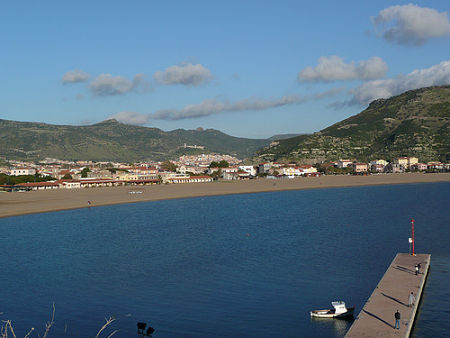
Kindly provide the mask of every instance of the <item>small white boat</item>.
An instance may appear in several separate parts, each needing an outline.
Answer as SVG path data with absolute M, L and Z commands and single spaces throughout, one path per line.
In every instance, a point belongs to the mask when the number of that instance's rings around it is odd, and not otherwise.
M 311 317 L 326 318 L 344 318 L 353 316 L 354 311 L 355 307 L 347 308 L 344 301 L 336 301 L 331 303 L 333 304 L 334 309 L 318 310 L 312 310 L 310 313 Z

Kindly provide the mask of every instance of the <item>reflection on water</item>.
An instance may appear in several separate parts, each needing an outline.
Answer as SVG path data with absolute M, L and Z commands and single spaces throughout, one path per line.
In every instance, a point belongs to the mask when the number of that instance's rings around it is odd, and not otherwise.
M 321 327 L 325 331 L 334 331 L 336 337 L 343 337 L 346 333 L 354 321 L 354 318 L 343 318 L 339 319 L 329 318 L 323 318 L 311 317 L 311 323 L 316 326 Z
M 448 305 L 450 298 L 450 290 L 448 287 L 448 282 L 450 279 L 450 255 L 436 256 L 432 255 L 429 273 L 422 297 L 419 309 L 416 318 L 416 322 L 412 332 L 411 337 L 416 338 L 439 337 L 448 337 L 450 326 L 449 320 L 450 316 L 450 311 Z

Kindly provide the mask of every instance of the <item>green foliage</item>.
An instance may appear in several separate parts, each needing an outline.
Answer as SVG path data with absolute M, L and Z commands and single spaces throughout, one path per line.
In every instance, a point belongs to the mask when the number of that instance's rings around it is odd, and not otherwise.
M 42 159 L 46 157 L 51 157 L 66 160 L 84 160 L 133 162 L 143 160 L 167 160 L 183 153 L 199 153 L 197 149 L 193 150 L 180 148 L 184 143 L 191 144 L 203 145 L 207 148 L 203 152 L 227 153 L 242 158 L 252 155 L 257 149 L 268 144 L 269 140 L 239 138 L 230 136 L 214 129 L 200 130 L 186 130 L 180 129 L 168 132 L 159 129 L 128 125 L 111 120 L 88 126 L 63 126 L 40 123 L 21 122 L 4 120 L 0 120 L 0 157 L 11 159 Z
M 87 167 L 85 167 L 81 172 L 81 177 L 83 178 L 87 178 L 88 176 L 88 172 L 90 172 L 90 169 Z
M 72 175 L 71 175 L 69 173 L 65 174 L 62 178 L 63 179 L 73 179 Z
M 170 161 L 166 161 L 162 163 L 161 166 L 162 169 L 173 172 L 176 172 L 177 166 L 173 163 Z
M 222 175 L 222 170 L 220 169 L 216 171 L 211 174 L 211 178 L 212 177 L 215 179 L 217 179 L 221 177 Z
M 224 160 L 222 160 L 219 162 L 213 161 L 211 162 L 209 167 L 212 168 L 225 168 L 229 167 L 229 165 L 228 161 Z
M 121 171 L 126 173 L 130 172 L 126 169 L 120 168 L 107 168 L 106 170 L 110 171 L 112 174 L 116 174 L 117 171 Z
M 280 140 L 278 144 L 258 151 L 259 158 L 263 158 L 267 160 L 294 159 L 300 162 L 308 161 L 312 163 L 346 158 L 367 161 L 376 157 L 390 159 L 401 156 L 413 156 L 418 157 L 420 161 L 440 160 L 450 158 L 450 85 L 435 87 L 430 87 L 409 91 L 391 98 L 375 100 L 363 112 L 348 118 L 312 135 L 303 135 L 284 140 Z
M 177 159 L 181 156 L 186 155 L 193 155 L 208 154 L 212 152 L 207 149 L 200 149 L 188 148 L 180 147 L 180 148 L 172 152 L 171 151 L 170 158 L 173 159 Z
M 38 174 L 34 175 L 30 175 L 12 176 L 0 173 L 0 185 L 14 185 L 22 183 L 37 182 L 44 182 L 48 181 L 55 180 L 53 177 L 47 176 L 42 176 Z
M 221 160 L 218 164 L 218 167 L 221 168 L 225 168 L 229 167 L 229 163 L 225 160 Z

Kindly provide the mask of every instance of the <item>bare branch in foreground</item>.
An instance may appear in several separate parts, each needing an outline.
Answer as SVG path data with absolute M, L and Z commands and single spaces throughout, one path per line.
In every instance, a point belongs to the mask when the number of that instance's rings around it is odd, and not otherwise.
M 6 323 L 5 324 L 5 325 L 1 327 L 1 332 L 2 338 L 8 338 L 8 327 L 13 337 L 16 338 L 16 336 L 12 326 L 11 320 L 7 320 L 2 322 Z
M 46 323 L 46 328 L 45 332 L 43 336 L 43 338 L 46 338 L 50 329 L 54 323 L 55 308 L 55 304 L 53 302 L 53 310 L 52 317 L 51 321 Z
M 111 337 L 118 332 L 120 331 L 118 330 L 116 330 L 112 332 L 107 338 L 110 338 Z
M 1 325 L 0 330 L 0 338 L 13 338 L 17 338 L 13 329 L 11 320 L 2 320 L 3 325 Z M 47 338 L 48 335 L 51 328 L 54 324 L 55 314 L 55 305 L 53 302 L 53 310 L 51 320 L 45 324 L 45 330 L 44 334 L 41 338 Z M 106 322 L 96 334 L 95 338 L 98 338 L 103 331 L 113 322 L 117 319 L 112 316 L 104 319 Z M 33 326 L 28 333 L 23 338 L 30 338 L 31 334 L 34 332 L 35 328 Z M 121 330 L 116 330 L 109 334 L 107 338 L 109 338 L 113 336 Z M 67 330 L 67 323 L 65 327 L 65 333 Z M 9 332 L 12 336 L 10 337 Z M 40 337 L 40 334 L 37 335 Z
M 106 323 L 103 325 L 101 329 L 100 329 L 95 337 L 96 338 L 98 338 L 102 331 L 114 321 L 116 320 L 115 318 L 111 317 L 109 319 L 105 318 Z
M 24 336 L 24 338 L 28 338 L 30 335 L 34 330 L 33 326 L 28 333 Z

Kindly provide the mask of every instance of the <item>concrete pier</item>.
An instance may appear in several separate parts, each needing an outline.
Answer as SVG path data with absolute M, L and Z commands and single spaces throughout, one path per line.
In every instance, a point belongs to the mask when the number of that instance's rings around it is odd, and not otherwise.
M 356 337 L 409 337 L 413 326 L 415 317 L 429 269 L 431 254 L 418 254 L 414 256 L 404 253 L 398 253 L 390 265 L 388 269 L 368 300 L 351 327 L 345 337 L 349 338 Z M 400 326 L 400 330 L 394 329 L 395 321 L 394 315 L 397 310 L 401 313 Z M 408 306 L 408 299 L 411 292 L 413 292 L 416 299 L 415 304 L 411 307 Z M 415 275 L 415 265 L 421 263 L 420 275 Z

